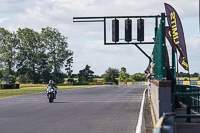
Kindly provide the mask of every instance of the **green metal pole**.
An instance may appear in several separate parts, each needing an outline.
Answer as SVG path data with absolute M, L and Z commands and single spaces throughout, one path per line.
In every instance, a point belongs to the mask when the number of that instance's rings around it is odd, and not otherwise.
M 190 96 L 187 96 L 187 103 L 188 101 L 187 108 L 187 115 L 190 115 L 191 113 L 191 101 Z M 190 124 L 191 122 L 191 118 L 187 118 L 187 120 Z
M 198 102 L 197 103 L 199 107 L 199 96 L 197 96 L 198 98 Z M 198 114 L 199 112 L 199 108 L 197 108 L 198 110 Z M 200 91 L 197 92 L 200 93 Z
M 172 96 L 172 102 L 171 100 L 172 104 L 172 112 L 175 112 L 175 96 L 172 92 L 171 98 Z
M 149 59 L 149 65 L 151 62 L 151 57 L 146 54 L 137 44 L 134 45 Z
M 162 69 L 161 67 L 162 71 L 162 80 L 166 80 L 167 79 L 166 76 L 166 50 L 165 35 L 165 13 L 161 13 L 161 25 L 162 35 L 161 40 L 162 44 L 161 42 L 162 48 Z
M 157 33 L 158 27 L 158 17 L 155 17 L 155 38 Z
M 176 66 L 175 53 L 172 48 L 172 66 L 174 78 L 176 79 Z

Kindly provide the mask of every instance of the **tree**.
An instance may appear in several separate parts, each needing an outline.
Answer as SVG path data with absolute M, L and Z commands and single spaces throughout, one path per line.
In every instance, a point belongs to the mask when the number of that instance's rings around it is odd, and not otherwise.
M 195 72 L 192 74 L 191 73 L 191 77 L 198 77 L 199 75 L 199 73 Z
M 68 45 L 67 41 L 67 37 L 63 36 L 57 29 L 54 29 L 50 27 L 46 27 L 48 28 L 42 28 L 41 34 L 42 40 L 42 44 L 46 46 L 47 50 L 48 60 L 51 65 L 52 63 L 52 70 L 53 74 L 52 76 L 57 83 L 59 78 L 58 75 L 60 72 L 65 60 L 71 55 L 73 54 L 72 51 L 67 49 Z
M 130 76 L 130 80 L 141 81 L 145 81 L 146 78 L 144 74 L 140 73 L 135 73 L 135 74 Z
M 119 77 L 119 81 L 122 82 L 128 82 L 133 81 L 129 79 L 129 77 L 130 75 L 126 73 L 125 74 L 121 74 Z
M 14 71 L 13 68 L 15 65 L 16 49 L 14 48 L 18 45 L 19 41 L 17 38 L 16 34 L 14 33 L 15 32 L 11 33 L 3 28 L 0 28 L 0 57 L 1 65 L 7 72 L 7 77 L 10 73 L 12 75 Z
M 67 59 L 66 63 L 65 68 L 66 66 L 65 70 L 67 71 L 68 79 L 67 81 L 73 83 L 71 82 L 75 82 L 73 78 L 73 73 L 72 75 L 73 70 L 71 70 L 72 65 L 71 65 L 73 62 L 73 56 L 71 56 Z
M 189 77 L 189 73 L 185 73 L 181 72 L 177 75 L 180 77 Z
M 10 75 L 15 75 L 20 77 L 17 79 L 23 79 L 20 81 L 27 82 L 31 82 L 36 83 L 43 82 L 47 83 L 52 78 L 56 83 L 61 82 L 63 77 L 63 73 L 61 72 L 61 68 L 62 68 L 66 59 L 73 54 L 72 51 L 67 49 L 68 46 L 67 41 L 67 37 L 63 36 L 58 30 L 48 27 L 42 29 L 41 34 L 29 28 L 21 29 L 20 27 L 15 35 L 15 32 L 11 33 L 3 28 L 0 28 L 0 62 L 1 60 L 0 66 L 1 70 L 0 71 L 0 78 L 4 77 L 6 78 Z M 15 66 L 17 70 L 16 74 L 14 70 Z M 27 77 L 24 80 L 23 77 Z
M 94 73 L 91 69 L 90 71 L 90 66 L 88 65 L 86 65 L 84 69 L 79 71 L 78 75 L 79 79 L 77 80 L 81 83 L 84 83 L 93 82 L 93 75 Z
M 120 72 L 120 76 L 122 74 L 126 74 L 127 72 L 125 67 L 122 67 Z
M 26 74 L 20 75 L 17 77 L 17 81 L 20 83 L 30 83 L 34 81 L 30 79 L 27 73 Z
M 102 76 L 103 77 L 105 82 L 116 82 L 114 83 L 118 84 L 118 81 L 115 79 L 119 77 L 119 70 L 115 68 L 111 68 L 109 67 Z
M 20 43 L 21 44 L 17 45 L 17 58 L 18 64 L 17 62 L 18 75 L 26 76 L 32 80 L 33 80 L 33 83 L 38 83 L 40 78 L 39 72 L 41 71 L 41 61 L 43 60 L 47 60 L 47 58 L 45 55 L 45 49 L 44 45 L 41 44 L 41 39 L 39 33 L 34 31 L 34 30 L 28 28 L 22 29 L 19 28 L 17 32 L 18 33 L 18 37 L 20 41 Z
M 124 67 L 122 67 L 120 72 L 119 81 L 122 82 L 129 82 L 130 81 L 129 77 L 130 75 L 126 72 L 126 68 Z

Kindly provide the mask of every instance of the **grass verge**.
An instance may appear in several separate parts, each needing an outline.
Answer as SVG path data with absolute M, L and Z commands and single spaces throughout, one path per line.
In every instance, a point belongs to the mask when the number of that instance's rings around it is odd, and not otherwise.
M 23 87 L 19 89 L 10 89 L 0 90 L 0 98 L 2 98 L 14 96 L 21 95 L 32 94 L 36 93 L 45 92 L 46 90 L 46 86 L 43 86 L 39 87 Z M 81 85 L 79 86 L 58 86 L 58 90 L 62 90 L 75 89 L 82 88 L 86 88 L 94 86 L 95 85 Z

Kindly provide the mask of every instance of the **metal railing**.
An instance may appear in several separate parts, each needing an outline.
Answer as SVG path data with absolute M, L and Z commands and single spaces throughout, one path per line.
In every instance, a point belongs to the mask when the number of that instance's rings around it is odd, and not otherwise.
M 177 81 L 177 84 L 184 85 L 199 85 L 200 87 L 200 80 L 194 80 L 188 81 L 190 80 L 184 81 L 185 80 L 181 80 Z
M 190 122 L 191 122 L 191 118 L 200 118 L 200 115 L 198 115 L 200 112 L 200 88 L 199 86 L 185 85 L 176 85 L 175 88 L 175 90 L 172 94 L 172 112 L 175 112 L 175 97 L 178 97 L 180 102 L 181 102 L 186 105 L 186 114 L 176 114 L 176 118 L 187 118 L 187 121 Z M 193 110 L 198 114 L 191 114 L 191 110 Z

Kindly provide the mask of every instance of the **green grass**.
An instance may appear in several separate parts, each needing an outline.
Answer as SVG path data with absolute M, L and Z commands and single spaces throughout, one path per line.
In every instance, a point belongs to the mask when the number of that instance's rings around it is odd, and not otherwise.
M 14 96 L 20 95 L 31 94 L 37 93 L 44 92 L 46 91 L 46 87 L 44 86 L 42 87 L 23 87 L 19 89 L 10 89 L 0 90 L 0 98 L 2 98 Z M 63 90 L 72 89 L 85 88 L 95 86 L 93 85 L 83 85 L 79 86 L 58 86 L 58 90 Z

